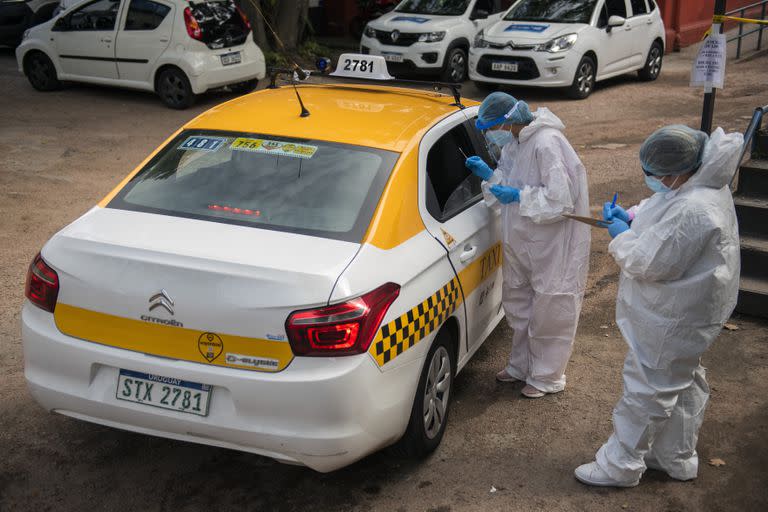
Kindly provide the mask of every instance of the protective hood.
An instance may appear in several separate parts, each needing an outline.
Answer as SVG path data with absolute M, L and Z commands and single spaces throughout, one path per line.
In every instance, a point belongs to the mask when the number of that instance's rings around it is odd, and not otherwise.
M 711 135 L 705 149 L 701 167 L 679 190 L 685 190 L 690 187 L 708 187 L 718 189 L 729 184 L 736 170 L 743 145 L 743 135 L 739 133 L 725 134 L 722 128 L 717 128 Z
M 532 137 L 535 133 L 544 128 L 552 128 L 561 132 L 565 130 L 565 126 L 559 118 L 546 107 L 541 107 L 533 113 L 534 119 L 531 123 L 521 130 L 519 139 L 522 144 Z

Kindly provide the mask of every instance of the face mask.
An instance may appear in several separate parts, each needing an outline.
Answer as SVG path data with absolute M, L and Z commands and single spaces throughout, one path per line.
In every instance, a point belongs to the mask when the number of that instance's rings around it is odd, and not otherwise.
M 645 182 L 648 188 L 652 191 L 656 193 L 664 193 L 669 192 L 673 190 L 672 188 L 667 186 L 660 180 L 654 177 L 646 175 L 645 178 Z M 677 182 L 677 178 L 673 182 L 672 187 Z
M 490 143 L 495 145 L 500 148 L 504 146 L 508 143 L 512 141 L 514 137 L 509 131 L 505 130 L 492 130 L 485 133 L 487 139 Z

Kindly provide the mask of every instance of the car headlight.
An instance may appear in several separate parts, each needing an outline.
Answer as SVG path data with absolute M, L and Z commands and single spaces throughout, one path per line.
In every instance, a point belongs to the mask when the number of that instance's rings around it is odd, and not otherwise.
M 376 34 L 376 32 L 374 28 L 369 25 L 368 24 L 365 28 L 364 32 L 365 36 L 371 38 L 375 38 Z
M 446 32 L 444 31 L 438 31 L 440 32 L 421 33 L 418 39 L 419 42 L 437 42 L 442 41 L 445 36 Z
M 473 46 L 476 48 L 484 48 L 488 47 L 488 43 L 487 42 L 484 38 L 484 31 L 482 30 L 477 33 L 477 34 L 474 39 Z
M 29 36 L 31 31 L 30 29 L 26 29 L 23 33 L 22 40 L 26 40 Z
M 545 51 L 553 53 L 556 53 L 568 50 L 574 45 L 577 40 L 577 34 L 569 34 L 555 38 L 545 43 L 536 46 L 535 51 Z

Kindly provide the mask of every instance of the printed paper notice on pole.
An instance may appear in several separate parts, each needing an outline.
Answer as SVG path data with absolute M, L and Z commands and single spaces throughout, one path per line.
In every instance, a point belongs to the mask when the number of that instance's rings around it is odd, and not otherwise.
M 726 57 L 726 36 L 713 30 L 711 34 L 705 39 L 700 48 L 692 69 L 690 87 L 702 86 L 709 89 L 714 88 L 722 89 L 724 85 Z

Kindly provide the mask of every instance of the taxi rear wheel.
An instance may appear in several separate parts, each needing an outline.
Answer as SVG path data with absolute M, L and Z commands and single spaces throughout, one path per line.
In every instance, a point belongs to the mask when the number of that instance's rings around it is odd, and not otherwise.
M 404 436 L 395 447 L 395 451 L 400 454 L 411 457 L 423 457 L 434 451 L 441 442 L 448 420 L 449 408 L 456 363 L 450 332 L 446 329 L 442 329 L 438 334 L 426 358 L 420 378 L 408 426 Z
M 156 87 L 157 92 L 164 104 L 170 108 L 179 109 L 185 109 L 191 106 L 194 102 L 195 96 L 190 83 L 184 72 L 177 68 L 167 68 L 158 75 Z

